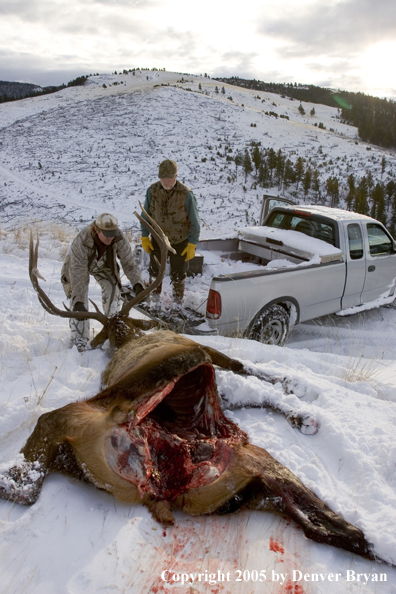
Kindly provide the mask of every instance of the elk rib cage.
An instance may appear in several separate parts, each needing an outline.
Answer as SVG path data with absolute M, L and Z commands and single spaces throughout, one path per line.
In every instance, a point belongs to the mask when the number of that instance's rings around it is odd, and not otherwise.
M 115 473 L 137 486 L 141 498 L 145 492 L 157 498 L 172 501 L 188 489 L 202 487 L 216 480 L 226 470 L 233 453 L 233 445 L 247 443 L 247 436 L 240 428 L 222 414 L 219 403 L 214 377 L 214 368 L 208 363 L 203 363 L 152 394 L 141 405 L 135 416 L 125 424 L 118 426 L 107 439 L 105 445 L 105 456 L 108 463 Z

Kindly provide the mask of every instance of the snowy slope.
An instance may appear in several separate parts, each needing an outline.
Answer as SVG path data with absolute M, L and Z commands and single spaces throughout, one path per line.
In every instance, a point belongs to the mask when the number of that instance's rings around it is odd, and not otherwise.
M 208 78 L 164 72 L 141 71 L 135 74 L 91 76 L 84 87 L 72 87 L 51 95 L 0 105 L 1 146 L 0 173 L 5 182 L 0 185 L 0 200 L 9 205 L 3 211 L 4 224 L 12 228 L 14 216 L 44 220 L 64 220 L 77 224 L 88 221 L 104 210 L 116 210 L 123 226 L 139 228 L 132 216 L 148 185 L 157 179 L 158 163 L 165 158 L 174 158 L 179 164 L 179 178 L 193 189 L 198 201 L 205 237 L 255 223 L 258 219 L 263 189 L 255 186 L 255 178 L 249 175 L 246 180 L 241 168 L 226 158 L 251 147 L 250 142 L 261 142 L 261 148 L 280 149 L 294 161 L 300 156 L 317 164 L 323 184 L 330 175 L 337 175 L 345 182 L 351 172 L 360 177 L 370 171 L 374 179 L 385 181 L 396 172 L 395 157 L 392 153 L 356 141 L 357 129 L 340 123 L 336 108 L 315 105 L 316 116 L 300 115 L 297 102 L 273 94 L 224 85 Z M 385 174 L 381 176 L 381 159 L 385 154 L 387 163 Z M 290 119 L 265 115 L 273 112 Z M 306 103 L 305 108 L 307 115 L 313 105 Z M 321 121 L 327 130 L 316 127 Z M 294 185 L 288 191 L 297 191 Z
M 131 215 L 149 182 L 156 179 L 157 163 L 164 157 L 175 157 L 180 164 L 180 174 L 197 194 L 206 237 L 247 225 L 245 211 L 249 209 L 249 225 L 259 213 L 259 191 L 246 188 L 241 171 L 233 183 L 226 182 L 228 166 L 216 154 L 220 140 L 236 149 L 266 133 L 267 145 L 309 153 L 317 148 L 316 134 L 325 152 L 366 161 L 366 147 L 355 144 L 354 131 L 333 120 L 335 110 L 315 105 L 319 120 L 338 129 L 337 135 L 314 128 L 297 111 L 297 103 L 263 93 L 269 111 L 273 102 L 295 119 L 279 121 L 264 115 L 256 92 L 228 88 L 225 98 L 166 87 L 153 87 L 161 82 L 175 84 L 181 75 L 146 71 L 140 75 L 91 77 L 86 87 L 67 89 L 55 95 L 0 105 L 2 131 L 0 196 L 9 204 L 2 212 L 0 235 L 0 358 L 2 385 L 0 412 L 0 472 L 17 454 L 41 413 L 96 393 L 109 354 L 104 350 L 79 353 L 70 347 L 67 321 L 49 316 L 39 304 L 27 274 L 27 228 L 35 218 L 46 221 L 36 225 L 41 236 L 39 270 L 48 281 L 43 285 L 58 306 L 65 299 L 58 279 L 63 255 L 77 228 L 103 210 L 113 210 L 125 227 L 137 226 Z M 225 517 L 191 518 L 178 513 L 176 526 L 165 530 L 156 524 L 142 506 L 123 506 L 107 494 L 57 474 L 47 479 L 37 504 L 28 509 L 0 500 L 0 591 L 9 594 L 28 594 L 197 593 L 343 594 L 348 593 L 396 594 L 396 569 L 366 561 L 351 554 L 308 541 L 294 525 L 270 514 L 246 513 Z M 363 530 L 381 557 L 396 564 L 396 337 L 396 311 L 391 308 L 382 308 L 346 318 L 332 316 L 295 327 L 285 348 L 265 346 L 253 341 L 215 337 L 196 337 L 227 354 L 263 367 L 268 374 L 287 376 L 295 394 L 284 395 L 281 387 L 217 371 L 219 390 L 230 402 L 259 402 L 265 397 L 280 398 L 295 407 L 306 407 L 322 422 L 316 436 L 305 436 L 290 427 L 283 417 L 264 410 L 248 409 L 227 413 L 248 433 L 252 442 L 266 449 L 290 469 L 325 502 Z M 211 273 L 225 272 L 231 263 L 212 259 L 203 277 L 187 280 L 187 302 L 203 308 Z M 215 82 L 183 75 L 190 82 L 178 86 L 214 89 Z M 187 573 L 193 581 L 168 583 L 160 578 Z M 100 303 L 100 290 L 93 282 L 89 295 Z M 169 279 L 165 279 L 164 300 L 169 296 Z M 209 143 L 216 162 L 210 161 Z M 127 84 L 109 85 L 124 79 Z M 258 127 L 249 126 L 254 117 Z M 387 155 L 390 168 L 393 156 Z

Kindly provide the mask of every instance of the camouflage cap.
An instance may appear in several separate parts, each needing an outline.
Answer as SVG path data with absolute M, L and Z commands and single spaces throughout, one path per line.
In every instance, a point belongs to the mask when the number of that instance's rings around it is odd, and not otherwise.
M 167 160 L 162 161 L 159 166 L 159 171 L 158 176 L 160 179 L 165 178 L 172 178 L 177 174 L 178 170 L 176 162 L 172 160 L 167 159 Z
M 119 232 L 118 226 L 118 222 L 117 218 L 113 215 L 109 213 L 101 213 L 95 221 L 95 226 L 107 237 L 115 237 Z

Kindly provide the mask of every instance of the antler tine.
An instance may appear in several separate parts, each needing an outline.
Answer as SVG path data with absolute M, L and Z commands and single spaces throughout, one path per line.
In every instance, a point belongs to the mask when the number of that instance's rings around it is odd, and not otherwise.
M 154 291 L 161 283 L 165 275 L 167 254 L 170 251 L 175 254 L 176 252 L 170 244 L 169 240 L 157 223 L 151 218 L 139 202 L 143 213 L 148 220 L 142 218 L 135 210 L 134 214 L 150 232 L 154 237 L 160 248 L 161 260 L 159 268 L 159 273 L 152 283 L 137 295 L 130 301 L 126 302 L 119 313 L 124 316 L 128 314 L 131 309 L 148 295 Z
M 158 244 L 165 242 L 168 250 L 175 254 L 176 254 L 176 250 L 171 246 L 168 238 L 163 231 L 156 221 L 149 215 L 140 202 L 139 204 L 143 213 L 147 219 L 145 219 L 135 211 L 134 214 L 151 233 L 156 240 Z
M 98 310 L 95 312 L 75 312 L 70 310 L 65 307 L 65 310 L 58 309 L 52 302 L 40 286 L 37 278 L 43 278 L 37 270 L 39 238 L 34 246 L 33 238 L 33 234 L 32 230 L 30 234 L 29 257 L 29 274 L 33 287 L 37 293 L 39 301 L 43 308 L 50 314 L 65 318 L 72 318 L 81 320 L 88 319 L 95 319 L 104 325 L 107 321 L 107 317 Z

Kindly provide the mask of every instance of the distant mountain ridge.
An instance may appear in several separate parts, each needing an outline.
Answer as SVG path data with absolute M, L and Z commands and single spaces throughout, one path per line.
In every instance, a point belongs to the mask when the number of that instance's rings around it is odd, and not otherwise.
M 29 83 L 20 83 L 16 82 L 0 81 L 0 103 L 31 97 L 38 95 L 42 95 L 54 93 L 67 87 L 84 85 L 87 80 L 88 76 L 80 76 L 66 84 L 68 85 L 63 84 L 59 86 L 51 86 L 41 87 L 41 86 Z
M 43 91 L 41 86 L 30 83 L 25 83 L 5 81 L 0 81 L 0 96 L 6 96 L 10 98 L 17 99 L 23 98 L 33 93 Z

